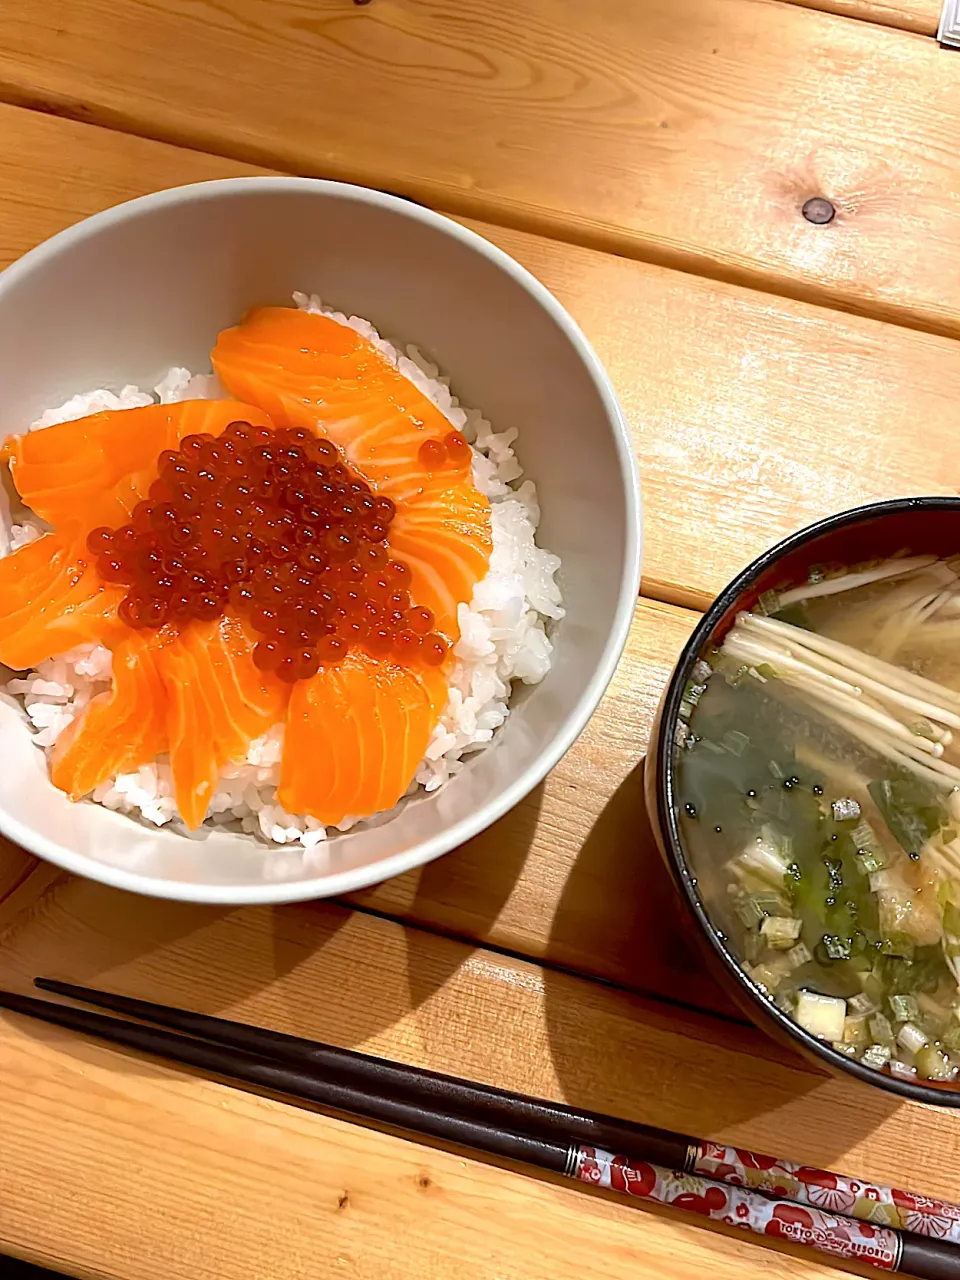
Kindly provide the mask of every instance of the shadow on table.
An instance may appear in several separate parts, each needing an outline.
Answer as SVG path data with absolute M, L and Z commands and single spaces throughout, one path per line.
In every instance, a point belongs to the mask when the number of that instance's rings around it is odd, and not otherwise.
M 235 909 L 144 898 L 62 873 L 48 864 L 4 857 L 0 848 L 0 887 L 7 862 L 9 890 L 0 903 L 0 986 L 31 994 L 34 976 L 49 976 L 212 1014 L 222 1014 L 347 1046 L 362 1045 L 419 1007 L 447 983 L 472 952 L 461 941 L 414 929 L 331 900 Z M 526 858 L 543 797 L 539 787 L 523 803 L 473 842 L 394 883 L 407 886 L 404 908 L 390 910 L 390 916 L 428 924 L 441 911 L 448 934 L 483 938 L 507 901 Z
M 544 1006 L 551 1053 L 562 1094 L 570 1104 L 706 1137 L 720 1135 L 734 1126 L 822 1093 L 855 1095 L 855 1105 L 844 1106 L 835 1137 L 837 1155 L 849 1150 L 859 1136 L 880 1127 L 901 1104 L 891 1096 L 853 1081 L 834 1078 L 752 1026 L 710 976 L 684 905 L 658 850 L 643 802 L 643 761 L 615 792 L 583 845 L 555 913 L 550 935 L 550 956 L 583 971 L 586 957 L 594 957 L 593 971 L 634 995 L 597 984 L 585 990 L 576 978 L 549 968 L 545 972 Z
M 551 925 L 547 955 L 556 964 L 596 976 L 626 988 L 736 1018 L 742 1018 L 706 970 L 673 882 L 656 845 L 644 801 L 644 765 L 642 761 L 622 782 L 593 825 L 568 876 Z

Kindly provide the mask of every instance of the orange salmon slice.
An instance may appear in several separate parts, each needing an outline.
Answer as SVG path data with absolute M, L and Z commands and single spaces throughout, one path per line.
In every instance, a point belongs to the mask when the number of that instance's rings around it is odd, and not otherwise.
M 51 781 L 74 800 L 79 800 L 107 779 L 150 762 L 167 747 L 166 700 L 157 662 L 157 650 L 161 642 L 155 633 L 129 633 L 113 652 L 112 690 L 97 696 L 58 738 L 51 756 Z
M 335 825 L 348 816 L 365 817 L 394 807 L 407 791 L 447 698 L 447 682 L 441 668 L 409 670 L 372 657 L 361 650 L 352 650 L 340 666 L 321 669 L 312 679 L 294 684 L 287 716 L 279 800 L 288 812 L 309 814 L 326 825 Z
M 453 428 L 432 402 L 369 342 L 355 331 L 326 317 L 289 308 L 270 307 L 253 310 L 238 327 L 221 332 L 211 360 L 228 392 L 262 408 L 277 425 L 314 429 L 342 448 L 349 464 L 374 490 L 394 501 L 397 511 L 389 532 L 390 551 L 411 568 L 411 596 L 434 613 L 438 628 L 453 640 L 458 637 L 457 608 L 471 600 L 476 583 L 487 574 L 492 546 L 490 505 L 474 484 L 469 461 L 430 468 L 421 461 L 420 450 L 426 440 L 444 440 Z
M 14 486 L 26 506 L 60 529 L 75 527 L 84 535 L 96 526 L 117 527 L 126 523 L 138 502 L 145 500 L 157 473 L 158 456 L 166 449 L 176 449 L 186 435 L 206 433 L 217 437 L 234 420 L 250 421 L 253 425 L 271 427 L 270 419 L 256 407 L 227 400 L 194 400 L 171 404 L 102 412 L 7 439 L 0 455 L 9 465 Z
M 43 661 L 82 644 L 111 642 L 126 631 L 116 612 L 124 592 L 115 586 L 103 584 L 95 573 L 88 551 L 73 538 L 54 531 L 0 559 L 0 663 L 19 670 L 34 667 Z
M 195 830 L 204 820 L 219 777 L 226 765 L 244 760 L 251 742 L 283 720 L 290 687 L 259 671 L 251 660 L 256 637 L 240 619 L 229 614 L 209 624 L 192 624 L 158 651 L 157 661 L 166 697 L 167 712 L 166 729 L 178 808 L 187 826 Z

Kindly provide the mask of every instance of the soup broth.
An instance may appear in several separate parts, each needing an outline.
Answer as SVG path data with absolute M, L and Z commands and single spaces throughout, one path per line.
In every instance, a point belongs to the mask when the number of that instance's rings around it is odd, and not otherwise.
M 759 989 L 807 1030 L 869 1066 L 906 1078 L 951 1082 L 960 1072 L 960 561 L 903 556 L 878 564 L 828 572 L 814 570 L 805 585 L 763 596 L 754 612 L 739 615 L 722 642 L 697 662 L 682 705 L 676 764 L 678 820 L 705 906 Z

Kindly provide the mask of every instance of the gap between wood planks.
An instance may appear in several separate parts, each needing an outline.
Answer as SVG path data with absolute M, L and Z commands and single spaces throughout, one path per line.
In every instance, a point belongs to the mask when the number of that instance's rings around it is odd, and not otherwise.
M 793 4 L 798 7 L 807 8 L 923 36 L 935 37 L 938 28 L 940 8 L 940 0 L 775 0 L 779 3 Z
M 474 219 L 674 270 L 685 274 L 744 287 L 759 293 L 794 300 L 832 311 L 856 315 L 948 338 L 957 338 L 956 325 L 902 306 L 893 310 L 873 300 L 862 303 L 855 298 L 830 296 L 822 289 L 797 280 L 767 274 L 760 268 L 714 260 L 706 251 L 639 242 L 634 235 L 615 226 L 553 212 L 494 205 L 484 198 L 451 191 L 447 184 L 431 177 L 391 180 L 390 187 L 379 187 L 368 172 L 354 169 L 347 163 L 315 165 L 276 153 L 268 147 L 217 137 L 201 126 L 195 131 L 142 122 L 134 115 L 105 106 L 93 106 L 68 93 L 37 92 L 0 77 L 0 102 L 16 107 L 287 174 L 354 183 L 400 196 L 444 214 Z M 871 25 L 885 25 L 869 17 L 867 0 L 760 0 L 764 3 L 804 8 Z M 650 597 L 694 608 L 704 607 L 704 598 L 670 591 Z M 908 10 L 927 0 L 902 0 L 883 9 Z M 887 29 L 913 33 L 913 27 L 893 24 Z
M 444 938 L 450 941 L 512 961 L 535 965 L 546 972 L 591 983 L 616 993 L 651 1001 L 656 1005 L 679 1010 L 697 1017 L 705 1017 L 730 1026 L 757 1029 L 747 1018 L 704 1005 L 700 1005 L 656 991 L 628 985 L 611 978 L 566 965 L 542 954 L 534 955 L 496 943 L 488 938 L 481 939 L 449 928 L 437 921 L 425 922 L 405 912 L 372 907 L 368 904 L 345 897 L 334 897 L 329 902 L 350 911 L 354 911 L 388 923 L 398 924 L 407 929 Z M 803 1065 L 814 1074 L 822 1074 L 804 1060 Z

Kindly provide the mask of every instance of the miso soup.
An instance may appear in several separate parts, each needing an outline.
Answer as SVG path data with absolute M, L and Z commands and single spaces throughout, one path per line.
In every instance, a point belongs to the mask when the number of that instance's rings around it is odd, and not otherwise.
M 682 836 L 706 907 L 756 985 L 802 1026 L 854 1059 L 901 1077 L 950 1082 L 960 1071 L 960 561 L 905 555 L 881 563 L 828 573 L 815 569 L 805 585 L 763 596 L 755 610 L 739 615 L 719 646 L 702 656 L 685 691 L 677 749 L 677 793 Z

